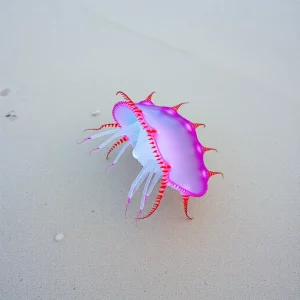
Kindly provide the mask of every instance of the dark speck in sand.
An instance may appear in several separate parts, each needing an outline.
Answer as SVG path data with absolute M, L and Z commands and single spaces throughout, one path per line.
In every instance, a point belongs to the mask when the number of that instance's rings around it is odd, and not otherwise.
M 17 117 L 14 111 L 11 111 L 5 115 L 6 118 L 10 118 L 12 122 L 16 117 Z
M 94 210 L 91 211 L 94 212 Z
M 9 94 L 11 90 L 8 88 L 3 89 L 0 93 L 0 96 L 4 97 L 8 95 Z

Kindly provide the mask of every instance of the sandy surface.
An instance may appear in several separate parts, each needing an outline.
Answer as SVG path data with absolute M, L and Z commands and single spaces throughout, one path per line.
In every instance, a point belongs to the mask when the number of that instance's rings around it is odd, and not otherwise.
M 248 41 L 253 50 L 245 54 L 237 45 L 248 49 L 245 40 L 225 43 L 221 21 L 214 26 L 214 9 L 205 4 L 207 27 L 192 27 L 193 38 L 176 27 L 170 35 L 165 28 L 155 36 L 155 24 L 161 24 L 164 7 L 155 3 L 158 12 L 157 23 L 148 3 L 134 11 L 135 2 L 131 0 L 126 8 L 115 9 L 117 20 L 124 9 L 123 20 L 132 21 L 124 27 L 108 19 L 113 9 L 92 1 L 50 1 L 43 4 L 33 1 L 1 1 L 0 24 L 1 51 L 0 57 L 0 123 L 0 197 L 0 300 L 71 299 L 89 300 L 96 299 L 201 299 L 218 300 L 248 299 L 297 300 L 300 294 L 299 181 L 300 119 L 299 90 L 297 86 L 299 44 L 293 38 L 299 31 L 299 23 L 292 27 L 299 4 L 295 1 L 288 1 L 293 8 L 281 11 L 282 31 L 263 44 L 251 42 L 264 40 L 262 33 L 274 21 L 275 32 L 279 27 L 276 21 L 279 3 L 270 8 L 257 9 L 260 23 L 265 18 L 266 27 L 253 29 Z M 204 145 L 217 148 L 220 152 L 207 154 L 205 160 L 210 169 L 224 172 L 225 180 L 217 176 L 210 180 L 208 193 L 204 198 L 190 200 L 189 214 L 195 219 L 187 222 L 183 212 L 180 196 L 176 191 L 168 189 L 161 205 L 154 215 L 136 225 L 134 220 L 140 200 L 140 193 L 136 194 L 128 211 L 129 219 L 123 217 L 129 187 L 141 168 L 128 151 L 110 172 L 103 172 L 108 165 L 104 151 L 90 156 L 87 152 L 98 145 L 98 140 L 77 146 L 76 142 L 84 137 L 83 129 L 112 121 L 111 108 L 120 98 L 114 95 L 119 90 L 123 90 L 135 100 L 140 100 L 155 90 L 154 102 L 161 105 L 174 105 L 185 100 L 191 103 L 181 108 L 181 113 L 190 120 L 207 124 L 206 129 L 198 129 L 199 138 Z M 226 9 L 215 9 L 215 15 L 231 16 L 233 12 L 230 6 Z M 176 20 L 174 10 L 168 24 L 185 24 L 183 17 Z M 197 28 L 202 51 L 188 42 L 197 39 Z M 181 49 L 174 41 L 176 31 L 179 39 L 186 37 Z M 12 109 L 18 117 L 12 121 L 4 116 Z M 240 23 L 248 19 L 241 14 L 230 27 Z M 208 40 L 215 40 L 214 52 L 209 51 Z M 138 32 L 129 29 L 135 17 Z M 61 241 L 54 240 L 58 233 L 64 233 Z M 236 11 L 255 12 L 240 6 Z M 153 27 L 150 33 L 149 18 L 152 14 Z M 224 20 L 224 35 L 230 26 Z M 168 42 L 159 42 L 165 36 L 171 36 Z M 98 109 L 101 113 L 94 117 L 90 114 Z M 235 51 L 228 61 L 230 47 Z M 141 13 L 145 14 L 145 25 L 141 20 Z M 265 50 L 274 48 L 268 57 Z M 187 18 L 188 10 L 182 14 Z

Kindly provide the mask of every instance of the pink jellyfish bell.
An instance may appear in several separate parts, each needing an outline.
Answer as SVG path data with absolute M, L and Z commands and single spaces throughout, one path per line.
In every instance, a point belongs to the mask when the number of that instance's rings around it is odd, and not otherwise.
M 118 139 L 108 152 L 107 157 L 118 146 L 123 145 L 117 156 L 109 167 L 115 165 L 125 151 L 130 146 L 133 148 L 132 153 L 133 157 L 138 160 L 142 167 L 141 171 L 131 185 L 128 195 L 126 210 L 134 194 L 144 181 L 146 181 L 143 189 L 139 212 L 136 219 L 144 219 L 152 215 L 160 205 L 165 190 L 168 186 L 177 190 L 181 193 L 183 201 L 184 211 L 188 219 L 192 219 L 188 214 L 188 202 L 190 197 L 202 197 L 207 192 L 209 179 L 214 175 L 219 174 L 224 175 L 220 172 L 214 172 L 207 169 L 204 162 L 204 156 L 205 152 L 217 149 L 205 147 L 200 143 L 197 137 L 196 128 L 200 126 L 206 127 L 204 124 L 190 122 L 178 113 L 179 107 L 187 102 L 181 103 L 173 107 L 168 107 L 155 105 L 152 101 L 153 91 L 145 100 L 135 103 L 124 93 L 119 91 L 116 95 L 121 94 L 125 101 L 117 102 L 113 108 L 112 114 L 116 123 L 109 124 L 105 124 L 98 128 L 89 130 L 98 130 L 110 127 L 113 129 L 90 136 L 82 141 L 90 140 L 107 135 L 109 138 L 99 146 L 90 152 L 98 150 L 103 148 L 111 142 Z M 155 202 L 152 208 L 148 214 L 142 217 L 141 214 L 143 210 L 147 199 L 155 186 L 160 180 L 160 188 Z

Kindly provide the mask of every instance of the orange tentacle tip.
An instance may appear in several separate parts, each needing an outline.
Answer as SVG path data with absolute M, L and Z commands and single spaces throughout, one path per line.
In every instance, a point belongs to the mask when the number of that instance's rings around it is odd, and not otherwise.
M 193 220 L 194 218 L 189 216 L 187 212 L 185 214 L 188 219 L 189 220 Z
M 204 152 L 210 151 L 214 151 L 218 152 L 218 150 L 216 148 L 204 147 Z
M 205 124 L 199 123 L 192 123 L 195 129 L 201 126 L 203 126 L 204 129 L 206 126 Z
M 183 102 L 181 103 L 180 103 L 172 107 L 173 109 L 177 111 L 182 105 L 190 103 L 188 102 Z
M 189 220 L 193 220 L 193 218 L 188 215 L 188 206 L 189 196 L 187 195 L 183 195 L 182 197 L 183 201 L 184 211 L 186 216 Z
M 118 94 L 122 95 L 123 98 L 128 101 L 133 103 L 133 102 L 128 95 L 121 91 L 119 91 L 115 94 L 118 95 Z
M 149 94 L 145 100 L 148 101 L 152 101 L 152 97 L 154 93 L 157 93 L 154 91 L 150 94 Z
M 116 128 L 121 126 L 117 123 L 110 123 L 108 124 L 104 124 L 102 125 L 98 128 L 93 128 L 85 129 L 84 132 L 89 130 L 93 130 L 97 131 L 107 127 L 114 127 Z
M 222 175 L 223 179 L 224 177 L 224 176 L 222 172 L 220 172 L 208 171 L 209 175 L 209 177 L 211 177 L 215 175 Z

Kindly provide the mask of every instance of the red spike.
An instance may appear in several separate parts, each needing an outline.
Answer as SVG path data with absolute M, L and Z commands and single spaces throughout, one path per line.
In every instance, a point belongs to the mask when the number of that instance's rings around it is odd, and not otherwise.
M 223 179 L 224 177 L 224 176 L 222 172 L 220 172 L 208 171 L 209 175 L 209 177 L 211 177 L 215 175 L 219 175 L 218 174 L 222 175 Z
M 108 159 L 109 156 L 112 151 L 117 147 L 123 143 L 129 140 L 128 139 L 126 136 L 124 136 L 114 144 L 110 149 L 107 154 L 106 160 L 107 159 Z
M 118 95 L 118 94 L 122 95 L 122 96 L 126 101 L 133 102 L 129 97 L 129 96 L 124 93 L 125 92 L 119 91 L 115 94 Z
M 192 123 L 195 129 L 200 126 L 203 126 L 205 129 L 206 125 L 205 124 L 197 123 Z
M 204 147 L 204 152 L 210 151 L 213 150 L 217 152 L 218 152 L 218 150 L 214 148 L 212 148 Z
M 152 101 L 152 97 L 154 93 L 156 93 L 154 90 L 150 95 L 149 94 L 145 100 L 146 101 Z
M 148 128 L 147 133 L 152 134 L 154 134 L 158 132 L 154 129 L 149 129 Z
M 98 128 L 85 129 L 84 131 L 91 130 L 100 130 L 107 127 L 114 127 L 116 128 L 121 126 L 117 123 L 111 123 L 109 124 L 104 124 Z
M 190 103 L 188 102 L 184 102 L 182 103 L 181 103 L 172 107 L 173 109 L 177 111 L 182 105 Z
M 161 183 L 159 191 L 157 196 L 156 201 L 153 206 L 151 210 L 146 216 L 142 217 L 139 217 L 138 215 L 137 219 L 144 219 L 149 217 L 156 211 L 160 204 L 164 193 L 167 186 L 167 182 L 166 178 L 163 178 L 161 181 Z
M 188 212 L 188 206 L 189 196 L 187 195 L 182 195 L 183 201 L 184 210 L 186 217 L 190 220 L 194 219 L 191 217 L 189 217 Z

